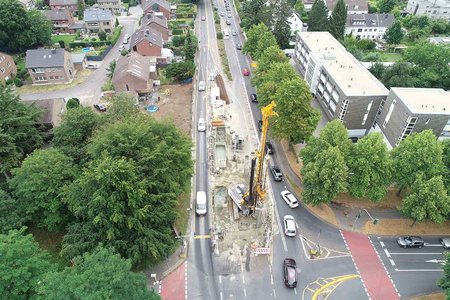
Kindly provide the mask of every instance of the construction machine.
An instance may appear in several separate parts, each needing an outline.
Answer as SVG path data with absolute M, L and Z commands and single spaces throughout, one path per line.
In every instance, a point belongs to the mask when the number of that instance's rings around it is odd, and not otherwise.
M 264 162 L 265 156 L 267 135 L 269 126 L 269 119 L 273 116 L 279 116 L 273 109 L 277 106 L 273 100 L 271 103 L 261 109 L 262 117 L 261 136 L 261 140 L 260 149 L 256 151 L 255 157 L 252 159 L 251 166 L 250 179 L 249 188 L 246 193 L 242 196 L 243 202 L 242 204 L 254 212 L 256 204 L 265 200 L 266 192 L 266 186 L 265 186 L 263 173 L 264 169 Z

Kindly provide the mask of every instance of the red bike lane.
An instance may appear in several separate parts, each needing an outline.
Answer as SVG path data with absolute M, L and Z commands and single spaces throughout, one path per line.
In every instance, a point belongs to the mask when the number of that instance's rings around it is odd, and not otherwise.
M 162 280 L 161 285 L 161 291 L 160 295 L 163 300 L 183 300 L 187 299 L 186 288 L 187 288 L 186 279 L 187 281 L 186 274 L 187 268 L 185 263 L 183 263 L 173 272 Z
M 374 248 L 371 242 L 367 236 L 357 233 L 345 231 L 340 231 L 351 255 L 356 268 L 362 280 L 363 284 L 370 299 L 390 300 L 399 299 L 401 298 L 391 279 Z

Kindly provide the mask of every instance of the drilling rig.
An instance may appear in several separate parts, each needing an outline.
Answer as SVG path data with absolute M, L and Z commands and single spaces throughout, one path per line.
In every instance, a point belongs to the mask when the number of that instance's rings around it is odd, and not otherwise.
M 242 196 L 243 202 L 242 204 L 254 212 L 257 203 L 265 201 L 266 192 L 266 188 L 263 174 L 267 135 L 269 126 L 269 118 L 273 116 L 279 116 L 273 109 L 277 106 L 273 100 L 271 103 L 261 109 L 262 117 L 261 136 L 261 140 L 260 149 L 256 151 L 256 155 L 251 162 L 251 167 L 249 188 L 246 193 Z

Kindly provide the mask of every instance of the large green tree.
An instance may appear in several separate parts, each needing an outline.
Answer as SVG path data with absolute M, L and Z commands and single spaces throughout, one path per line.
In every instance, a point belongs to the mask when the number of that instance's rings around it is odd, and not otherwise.
M 450 252 L 446 252 L 448 253 L 444 256 L 444 259 L 446 259 L 446 264 L 444 264 L 443 269 L 443 276 L 438 282 L 438 286 L 443 289 L 446 295 L 446 300 L 450 300 Z
M 450 193 L 450 139 L 447 139 L 442 142 L 443 150 L 443 156 L 444 172 L 443 177 L 444 175 L 444 183 Z
M 0 121 L 0 151 L 1 158 L 0 163 L 0 171 L 7 176 L 12 167 L 18 166 L 23 158 L 34 150 L 42 145 L 43 141 L 41 133 L 37 124 L 43 112 L 34 106 L 29 106 L 22 103 L 18 96 L 14 95 L 9 89 L 0 88 Z
M 319 137 L 311 137 L 307 145 L 300 153 L 300 155 L 303 161 L 304 165 L 308 164 L 315 161 L 317 156 L 328 148 L 331 147 L 337 147 L 342 154 L 344 158 L 348 158 L 350 153 L 352 144 L 348 137 L 348 132 L 341 120 L 333 120 L 326 125 L 321 131 Z
M 450 197 L 446 188 L 445 188 L 442 176 L 435 176 L 428 180 L 423 180 L 422 176 L 419 176 L 414 183 L 408 196 L 403 200 L 403 204 L 401 211 L 406 215 L 414 220 L 414 222 L 429 221 L 437 223 L 441 223 L 445 221 L 450 213 Z
M 347 191 L 347 183 L 348 169 L 341 151 L 336 147 L 330 147 L 317 155 L 315 161 L 303 167 L 302 171 L 304 188 L 302 195 L 304 202 L 316 206 L 324 203 L 328 203 L 340 193 Z
M 31 46 L 35 46 L 46 45 L 51 43 L 51 36 L 53 32 L 53 25 L 50 20 L 39 11 L 37 10 L 29 10 L 27 13 L 28 21 L 31 25 L 27 33 L 30 40 Z
M 66 225 L 70 218 L 70 213 L 68 212 L 66 204 L 63 203 L 62 195 L 64 190 L 77 176 L 79 172 L 77 167 L 73 164 L 72 159 L 67 156 L 57 149 L 47 149 L 43 150 L 36 150 L 24 160 L 21 167 L 13 170 L 14 177 L 9 181 L 13 194 L 17 199 L 18 205 L 32 221 L 41 227 L 44 227 L 51 231 L 59 229 Z
M 276 41 L 275 37 L 266 25 L 262 23 L 260 23 L 252 27 L 248 30 L 247 35 L 247 39 L 244 45 L 243 52 L 250 55 L 253 59 L 257 61 L 264 52 L 266 48 L 277 45 L 277 41 Z
M 108 115 L 109 119 L 113 121 L 118 120 L 122 120 L 128 118 L 133 117 L 139 114 L 139 109 L 138 104 L 136 98 L 132 95 L 128 93 L 123 92 L 115 95 L 109 99 Z
M 276 110 L 279 116 L 271 120 L 271 132 L 275 137 L 287 139 L 290 142 L 295 144 L 308 139 L 312 134 L 316 127 L 320 119 L 320 112 L 312 107 L 311 104 L 312 97 L 309 88 L 306 84 L 300 77 L 296 76 L 289 80 L 282 81 L 275 94 L 275 100 L 277 105 Z
M 71 210 L 83 223 L 79 226 L 72 226 L 64 240 L 64 248 L 67 256 L 74 256 L 78 250 L 89 251 L 94 244 L 91 238 L 82 235 L 97 234 L 96 241 L 115 248 L 122 256 L 132 259 L 133 263 L 137 263 L 147 258 L 157 260 L 163 257 L 174 245 L 171 227 L 176 219 L 175 209 L 178 197 L 184 189 L 192 174 L 191 141 L 176 129 L 173 124 L 157 122 L 145 115 L 138 115 L 111 125 L 98 132 L 93 140 L 89 151 L 92 161 L 81 176 L 73 183 L 65 196 Z
M 399 193 L 405 188 L 411 188 L 419 175 L 426 181 L 436 176 L 441 175 L 444 169 L 442 153 L 442 145 L 436 138 L 431 130 L 426 130 L 419 133 L 414 133 L 401 142 L 398 147 L 395 148 L 390 152 L 393 160 L 393 180 L 397 185 L 400 188 Z
M 380 14 L 381 13 L 390 13 L 395 6 L 396 2 L 396 0 L 380 0 L 378 6 Z
M 337 39 L 341 39 L 344 37 L 344 33 L 347 20 L 347 8 L 345 3 L 344 0 L 338 0 L 329 20 L 329 30 L 332 35 Z
M 328 17 L 328 10 L 326 5 L 324 1 L 322 0 L 315 0 L 312 6 L 311 10 L 309 14 L 308 29 L 308 31 L 327 31 L 329 27 L 328 22 L 329 24 Z
M 420 87 L 421 82 L 418 77 L 417 70 L 414 66 L 407 62 L 398 62 L 393 65 L 384 69 L 381 78 L 381 80 L 385 86 L 389 88 L 392 87 Z
M 168 78 L 172 78 L 178 81 L 180 81 L 188 79 L 193 77 L 195 72 L 195 65 L 193 61 L 182 61 L 184 62 L 173 63 L 168 66 L 165 70 L 165 74 Z
M 263 53 L 260 56 L 257 62 L 258 66 L 255 72 L 255 76 L 252 78 L 252 82 L 256 85 L 261 81 L 263 81 L 266 73 L 270 68 L 273 63 L 281 62 L 286 63 L 289 61 L 283 51 L 281 51 L 279 47 L 275 45 L 276 46 L 271 46 L 265 49 Z
M 404 35 L 401 24 L 399 21 L 395 21 L 387 30 L 385 34 L 385 37 L 388 44 L 394 45 L 399 44 L 402 40 L 404 36 Z
M 268 104 L 272 101 L 278 101 L 275 98 L 276 91 L 280 88 L 280 83 L 285 80 L 289 80 L 298 76 L 294 69 L 290 66 L 288 62 L 280 62 L 278 63 L 273 63 L 268 71 L 256 81 L 258 90 L 258 97 L 260 105 L 264 106 Z
M 46 252 L 41 250 L 31 235 L 24 235 L 25 228 L 19 231 L 14 229 L 7 234 L 0 234 L 0 299 L 37 299 L 37 289 L 46 273 L 56 270 L 54 265 L 49 261 L 50 255 Z
M 249 29 L 258 24 L 263 23 L 269 26 L 271 22 L 271 14 L 270 7 L 265 1 L 257 0 L 251 0 L 247 1 L 243 1 L 241 4 L 242 6 L 240 16 L 242 20 L 241 26 L 248 30 Z
M 391 176 L 392 162 L 386 145 L 381 134 L 377 133 L 371 133 L 357 142 L 352 149 L 351 154 L 348 158 L 348 166 L 350 170 L 349 185 L 349 191 L 353 197 L 366 197 L 372 201 L 379 201 L 383 200 L 387 191 L 387 188 L 391 181 Z
M 86 253 L 73 259 L 74 266 L 70 267 L 66 267 L 62 272 L 54 272 L 48 273 L 42 281 L 38 290 L 40 296 L 44 299 L 66 299 L 70 300 L 81 299 L 108 299 L 112 300 L 133 299 L 139 300 L 144 299 L 154 300 L 161 299 L 155 292 L 147 290 L 146 278 L 144 273 L 136 273 L 131 270 L 131 261 L 122 258 L 111 250 L 98 247 L 91 253 Z
M 184 55 L 186 60 L 194 61 L 196 51 L 198 44 L 198 42 L 196 37 L 189 29 L 188 32 L 187 32 L 184 44 Z
M 18 204 L 16 200 L 9 195 L 6 191 L 0 189 L 0 233 L 6 234 L 10 230 L 16 229 L 20 228 L 24 224 L 26 220 L 24 214 L 20 209 Z
M 288 18 L 292 16 L 293 12 L 293 8 L 289 4 L 287 0 L 277 0 L 272 5 L 272 12 L 273 10 L 272 19 L 272 31 L 280 48 L 284 49 L 288 48 L 291 34 L 291 30 L 290 25 Z
M 95 130 L 96 130 L 101 122 L 100 118 L 90 107 L 78 107 L 66 111 L 62 118 L 61 124 L 53 130 L 54 135 L 53 142 L 54 146 L 59 149 L 74 160 L 75 163 L 85 162 L 87 154 L 86 151 L 86 147 Z

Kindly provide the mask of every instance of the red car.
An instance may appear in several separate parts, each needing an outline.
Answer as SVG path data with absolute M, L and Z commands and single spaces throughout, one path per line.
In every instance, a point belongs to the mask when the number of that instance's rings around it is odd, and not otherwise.
M 243 69 L 243 75 L 245 76 L 249 76 L 250 75 L 250 71 L 247 69 Z

